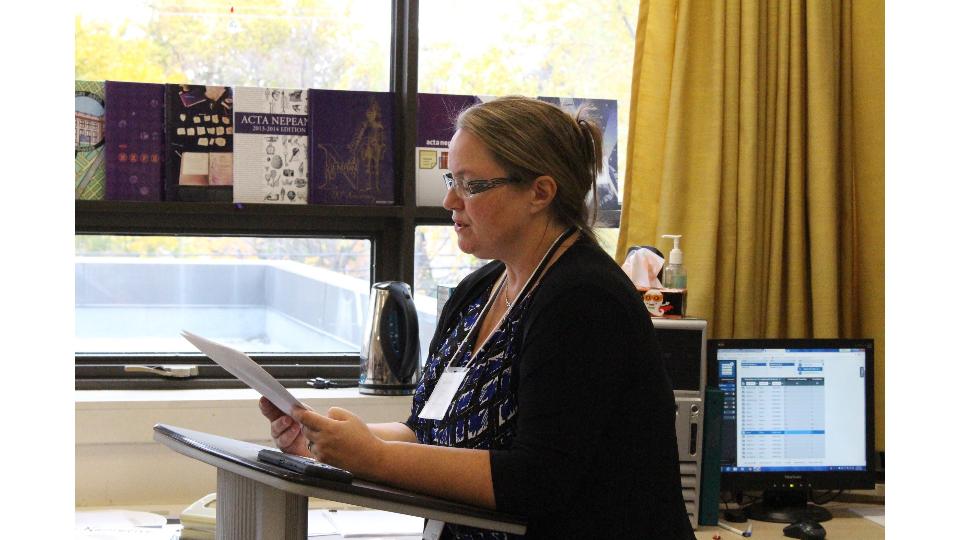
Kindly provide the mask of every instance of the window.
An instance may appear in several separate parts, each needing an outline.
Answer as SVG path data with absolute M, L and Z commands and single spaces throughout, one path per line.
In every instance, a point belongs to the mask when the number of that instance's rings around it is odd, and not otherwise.
M 470 273 L 489 261 L 480 259 L 460 251 L 457 245 L 457 237 L 452 225 L 432 225 L 416 227 L 414 265 L 414 300 L 417 307 L 421 340 L 421 359 L 425 363 L 428 347 L 436 328 L 441 306 L 438 302 L 438 288 L 451 288 Z
M 445 225 L 441 226 L 420 226 L 416 228 L 415 265 L 414 269 L 415 275 L 414 288 L 415 294 L 436 299 L 438 286 L 454 286 L 468 274 L 489 261 L 480 259 L 460 251 L 457 245 L 457 236 L 452 226 Z
M 76 58 L 75 75 L 78 80 L 111 80 L 137 82 L 209 84 L 263 87 L 385 91 L 389 89 L 390 69 L 390 4 L 388 0 L 365 0 L 361 2 L 344 2 L 337 0 L 316 0 L 297 2 L 279 0 L 253 1 L 202 0 L 186 2 L 181 0 L 87 0 L 79 7 L 75 22 Z
M 195 349 L 178 335 L 184 329 L 250 353 L 358 353 L 370 285 L 370 240 L 291 238 L 80 235 L 76 237 L 75 283 L 76 352 L 93 354 L 166 353 L 196 353 Z
M 396 207 L 234 205 L 226 203 L 76 201 L 76 388 L 181 388 L 243 386 L 176 337 L 181 327 L 244 349 L 285 385 L 302 386 L 309 377 L 321 376 L 343 382 L 356 381 L 358 361 L 357 322 L 363 318 L 371 282 L 398 280 L 413 284 L 421 326 L 421 342 L 424 355 L 435 325 L 437 285 L 453 284 L 484 262 L 459 252 L 447 210 L 416 206 L 414 148 L 416 91 L 494 95 L 513 94 L 618 99 L 618 129 L 625 138 L 636 4 L 619 0 L 563 2 L 548 0 L 484 5 L 482 10 L 465 1 L 408 0 L 227 2 L 214 0 L 92 0 L 79 7 L 75 22 L 75 79 L 270 87 L 393 91 L 398 97 L 396 133 L 400 134 L 394 161 L 400 190 Z M 197 364 L 200 376 L 192 380 L 172 381 L 127 374 L 125 364 Z M 581 65 L 591 65 L 592 77 L 582 77 Z M 616 238 L 615 228 L 599 236 Z
M 389 209 L 341 209 L 332 213 L 307 209 L 256 209 L 241 212 L 229 205 L 148 204 L 77 201 L 75 344 L 78 388 L 124 387 L 195 387 L 199 381 L 153 381 L 123 371 L 124 364 L 199 364 L 200 386 L 237 386 L 232 380 L 178 337 L 180 327 L 243 349 L 286 384 L 301 385 L 312 375 L 355 381 L 362 321 L 373 276 L 399 278 L 397 223 Z M 75 79 L 267 87 L 389 91 L 390 87 L 392 9 L 390 1 L 341 2 L 337 0 L 285 1 L 90 0 L 79 7 L 75 20 Z

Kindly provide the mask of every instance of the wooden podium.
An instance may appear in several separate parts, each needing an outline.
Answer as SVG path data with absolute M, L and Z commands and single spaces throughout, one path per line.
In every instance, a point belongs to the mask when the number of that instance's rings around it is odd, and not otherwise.
M 304 540 L 307 534 L 307 497 L 315 497 L 375 509 L 441 520 L 448 522 L 524 535 L 526 528 L 523 518 L 356 479 L 349 483 L 309 477 L 257 460 L 257 453 L 265 446 L 157 423 L 154 427 L 154 440 L 181 454 L 217 467 L 217 507 L 216 540 Z

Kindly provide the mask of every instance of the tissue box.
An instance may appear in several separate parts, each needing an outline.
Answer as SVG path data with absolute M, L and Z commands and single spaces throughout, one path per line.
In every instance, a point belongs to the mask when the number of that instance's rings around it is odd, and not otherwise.
M 643 297 L 643 301 L 651 317 L 674 318 L 683 318 L 685 311 L 686 289 L 650 288 L 652 289 L 638 290 Z

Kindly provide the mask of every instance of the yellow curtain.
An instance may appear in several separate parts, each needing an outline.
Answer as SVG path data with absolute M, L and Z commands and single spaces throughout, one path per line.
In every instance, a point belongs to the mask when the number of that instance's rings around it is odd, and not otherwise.
M 707 319 L 712 337 L 873 337 L 876 345 L 877 448 L 883 450 L 884 236 L 884 10 L 882 1 L 642 0 L 637 34 L 624 200 L 617 254 L 620 262 L 631 245 L 658 245 L 665 254 L 671 247 L 661 234 L 680 234 L 688 276 L 688 315 Z

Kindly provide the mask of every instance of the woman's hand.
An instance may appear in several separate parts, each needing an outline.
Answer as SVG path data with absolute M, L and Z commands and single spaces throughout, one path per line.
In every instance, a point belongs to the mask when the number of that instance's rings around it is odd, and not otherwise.
M 301 425 L 291 417 L 285 414 L 265 397 L 261 397 L 259 403 L 260 411 L 270 422 L 270 432 L 275 446 L 284 452 L 304 456 L 311 456 L 307 446 L 307 441 L 302 432 Z
M 308 448 L 313 457 L 320 461 L 342 468 L 368 479 L 377 479 L 386 446 L 384 441 L 372 433 L 368 426 L 357 416 L 343 408 L 331 407 L 326 416 L 313 411 L 298 408 L 293 411 L 293 418 L 302 424 L 302 434 L 309 442 Z

